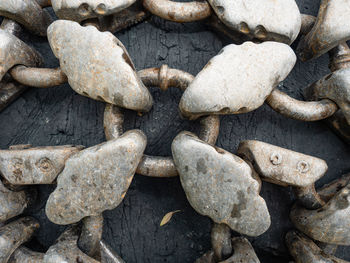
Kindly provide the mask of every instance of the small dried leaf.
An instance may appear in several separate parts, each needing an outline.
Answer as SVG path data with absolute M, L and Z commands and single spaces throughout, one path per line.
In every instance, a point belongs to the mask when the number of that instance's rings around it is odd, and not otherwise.
M 160 226 L 162 226 L 168 223 L 171 219 L 174 214 L 181 211 L 182 210 L 175 210 L 177 211 L 173 211 L 166 214 L 161 221 Z

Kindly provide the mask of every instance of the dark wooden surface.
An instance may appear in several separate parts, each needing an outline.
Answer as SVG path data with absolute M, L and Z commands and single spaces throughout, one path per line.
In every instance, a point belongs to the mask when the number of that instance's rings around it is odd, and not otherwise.
M 192 262 L 203 253 L 210 248 L 210 220 L 196 213 L 187 201 L 178 178 L 166 179 L 148 178 L 136 175 L 122 204 L 114 210 L 105 212 L 104 239 L 128 262 Z M 81 96 L 72 91 L 68 84 L 57 87 L 48 89 L 30 89 L 21 97 L 0 114 L 0 147 L 6 149 L 9 145 L 27 143 L 37 146 L 46 145 L 81 144 L 88 147 L 105 141 L 103 130 L 103 116 L 104 104 Z M 235 154 L 239 141 L 246 139 L 256 139 L 322 158 L 327 161 L 329 169 L 326 175 L 317 183 L 318 187 L 350 171 L 350 149 L 322 122 L 307 123 L 284 118 L 265 105 L 255 111 L 247 114 L 222 117 L 220 134 L 217 145 Z M 212 32 L 200 23 L 177 24 L 153 17 L 148 21 L 116 34 L 128 50 L 138 70 L 149 67 L 157 67 L 164 64 L 196 74 L 201 70 L 208 60 L 230 41 Z M 173 89 L 163 92 L 155 88 L 150 88 L 155 102 L 152 111 L 142 116 L 126 111 L 125 129 L 137 128 L 144 131 L 148 138 L 147 154 L 160 155 L 171 155 L 170 146 L 173 138 L 182 130 L 196 131 L 198 123 L 181 119 L 178 113 L 178 105 L 181 95 L 180 91 Z M 293 198 L 292 189 L 264 183 L 261 194 L 266 200 L 272 219 L 272 225 L 266 233 L 259 237 L 250 239 L 262 262 L 286 262 L 290 260 L 284 244 L 284 235 L 292 226 L 288 217 Z M 319 59 L 306 63 L 298 61 L 292 73 L 283 83 L 281 89 L 296 98 L 302 99 L 302 91 L 304 87 L 328 73 L 328 56 L 324 55 Z M 54 186 L 40 186 L 39 204 L 26 212 L 40 219 L 42 227 L 29 245 L 43 251 L 50 246 L 64 228 L 50 223 L 44 213 L 45 201 Z M 23 39 L 41 52 L 45 59 L 46 67 L 58 67 L 58 61 L 54 58 L 46 39 L 26 34 Z M 300 12 L 317 15 L 319 0 L 298 0 Z M 160 227 L 159 223 L 166 212 L 181 209 L 166 226 Z M 337 255 L 350 261 L 350 248 L 339 247 Z

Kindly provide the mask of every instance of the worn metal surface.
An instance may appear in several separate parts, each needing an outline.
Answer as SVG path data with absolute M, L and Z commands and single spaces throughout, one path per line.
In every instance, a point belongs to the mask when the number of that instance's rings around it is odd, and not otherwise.
M 94 216 L 90 216 L 83 218 L 82 222 L 82 226 L 81 233 L 78 240 L 77 244 L 80 249 L 86 254 L 91 257 L 96 258 L 100 258 L 101 254 L 100 253 L 100 241 L 102 237 L 103 225 L 103 216 L 101 213 L 100 215 Z
M 330 62 L 329 63 L 329 67 L 332 72 L 344 68 L 349 68 L 350 66 L 350 49 L 346 42 L 342 43 L 341 43 L 336 47 L 329 51 Z
M 267 98 L 266 102 L 272 109 L 281 114 L 289 118 L 305 121 L 316 121 L 320 120 L 325 119 L 333 115 L 338 109 L 337 105 L 332 101 L 328 99 L 324 99 L 319 101 L 303 101 L 297 100 L 289 96 L 285 93 L 275 88 Z
M 340 69 L 327 75 L 321 79 L 317 81 L 308 87 L 305 91 L 306 97 L 309 99 L 316 100 L 326 98 L 330 99 L 335 102 L 336 102 L 339 107 L 347 120 L 347 121 L 350 126 L 350 67 L 346 68 Z
M 46 36 L 47 27 L 52 23 L 52 19 L 49 13 L 45 10 L 34 0 L 25 0 L 27 1 L 19 0 L 6 0 L 4 1 L 0 1 L 0 16 L 7 17 L 16 21 L 35 33 L 41 36 Z
M 235 237 L 229 240 L 231 244 L 233 249 L 233 253 L 228 259 L 220 261 L 220 260 L 215 259 L 214 253 L 213 251 L 209 251 L 204 254 L 198 259 L 194 262 L 197 263 L 217 263 L 215 262 L 222 263 L 260 263 L 260 262 L 254 250 L 254 249 L 250 243 L 247 238 L 241 237 Z
M 178 176 L 178 172 L 176 168 L 172 157 L 170 156 L 165 157 L 161 156 L 155 156 L 143 155 L 139 164 L 137 168 L 136 173 L 146 176 L 157 177 L 173 177 Z M 215 145 L 217 139 L 219 134 L 220 120 L 218 116 L 211 115 L 201 119 L 200 123 L 200 127 L 199 138 L 204 141 L 211 145 Z M 120 123 L 120 119 L 114 123 L 119 126 Z M 112 127 L 106 130 L 108 131 L 112 130 Z M 113 128 L 116 130 L 120 130 L 120 128 Z M 116 114 L 119 115 L 119 113 Z
M 246 238 L 242 237 L 234 237 L 236 238 L 232 238 L 232 245 L 234 252 L 232 256 L 226 260 L 221 262 L 222 263 L 234 263 L 238 262 L 247 263 L 260 263 L 259 259 L 255 253 L 254 249 L 250 243 Z
M 11 74 L 12 78 L 23 85 L 40 88 L 44 88 L 57 86 L 65 83 L 68 81 L 67 77 L 60 68 L 53 69 L 45 68 L 34 68 L 26 67 L 22 65 L 18 65 L 11 69 L 9 73 Z
M 316 191 L 315 187 L 313 184 L 305 187 L 296 187 L 293 189 L 299 204 L 301 204 L 304 208 L 311 209 L 318 209 L 325 205 L 325 204 L 324 200 L 320 197 Z
M 21 246 L 14 251 L 9 260 L 8 263 L 42 263 L 44 257 L 44 253 L 38 252 L 33 251 L 23 246 Z
M 289 251 L 295 260 L 295 263 L 349 263 L 349 261 L 346 261 L 327 254 L 323 251 L 310 239 L 308 237 L 297 231 L 289 231 L 286 236 L 286 243 Z
M 238 44 L 242 44 L 243 42 L 251 40 L 252 39 L 248 36 L 238 31 L 236 31 L 226 26 L 218 17 L 215 13 L 208 18 L 204 20 L 204 23 L 214 32 L 219 35 L 224 36 L 230 39 L 233 43 Z
M 349 200 L 350 190 L 350 186 L 349 184 L 343 188 L 324 206 L 316 210 L 309 210 L 296 205 L 292 209 L 290 216 L 295 227 L 312 238 L 319 241 L 332 244 L 343 245 L 350 246 L 350 234 L 348 230 L 350 227 L 350 204 Z
M 240 143 L 237 153 L 245 159 L 251 162 L 258 173 L 258 174 L 262 176 L 264 180 L 281 185 L 289 185 L 303 187 L 308 186 L 313 184 L 325 174 L 328 168 L 327 164 L 324 160 L 286 149 L 259 141 L 247 140 Z
M 46 7 L 50 7 L 52 5 L 51 0 L 36 0 L 36 1 L 40 6 L 44 8 Z
M 350 183 L 350 173 L 345 175 L 344 175 L 329 183 L 321 187 L 323 188 L 318 189 L 318 193 L 322 199 L 328 202 L 331 198 L 333 198 L 335 194 L 337 194 L 338 190 L 343 188 Z
M 82 95 L 122 107 L 139 111 L 148 111 L 152 106 L 152 97 L 137 75 L 133 64 L 126 50 L 121 42 L 109 32 L 102 33 L 92 26 L 82 27 L 76 22 L 61 20 L 52 23 L 48 29 L 48 39 L 54 54 L 60 61 L 60 65 L 63 72 L 67 75 L 70 86 L 77 92 Z M 82 37 L 85 41 L 81 42 Z
M 251 163 L 254 168 L 264 181 L 283 186 L 294 185 L 294 191 L 298 200 L 305 208 L 312 209 L 317 209 L 321 207 L 325 204 L 315 190 L 314 183 L 326 173 L 328 167 L 325 161 L 321 159 L 286 149 L 266 143 L 258 141 L 248 140 L 250 141 L 242 141 L 239 146 L 238 153 L 242 158 Z
M 194 78 L 192 74 L 179 70 L 170 68 L 166 65 L 163 65 L 159 68 L 150 68 L 139 71 L 138 74 L 142 81 L 147 86 L 158 86 L 162 91 L 166 91 L 170 87 L 178 88 L 184 91 Z M 142 175 L 154 177 L 173 177 L 179 175 L 174 164 L 172 157 L 154 156 L 144 155 L 141 160 L 137 168 L 136 172 Z M 121 136 L 123 133 L 124 116 L 119 108 L 113 105 L 107 104 L 104 113 L 104 125 L 105 135 L 107 140 Z M 213 145 L 215 144 L 219 134 L 220 120 L 218 116 L 210 115 L 201 119 L 200 126 L 199 137 L 203 140 Z
M 214 252 L 211 250 L 205 253 L 194 262 L 196 263 L 215 263 Z
M 212 12 L 209 4 L 205 1 L 199 0 L 201 1 L 193 1 L 185 3 L 181 2 L 178 2 L 170 0 L 142 0 L 145 8 L 153 14 L 158 16 L 164 19 L 168 20 L 182 23 L 183 22 L 191 22 L 201 20 L 206 18 L 210 16 Z
M 102 31 L 106 31 L 115 32 L 125 29 L 129 28 L 134 25 L 141 22 L 150 16 L 150 14 L 143 6 L 141 0 L 137 0 L 134 4 L 127 8 L 122 10 L 115 14 L 107 16 L 99 17 L 98 22 L 100 27 Z
M 302 35 L 305 35 L 310 32 L 316 21 L 316 17 L 312 15 L 302 14 L 301 15 L 301 25 L 300 32 L 298 32 Z
M 296 59 L 294 52 L 288 45 L 275 42 L 266 42 L 259 44 L 255 44 L 251 42 L 245 42 L 243 45 L 237 45 L 231 44 L 222 49 L 218 55 L 211 59 L 186 90 L 181 99 L 179 106 L 182 114 L 187 117 L 196 118 L 202 115 L 213 114 L 236 114 L 245 113 L 256 109 L 262 105 L 266 98 L 277 85 L 280 82 L 286 78 L 294 66 Z
M 198 213 L 208 216 L 216 223 L 225 223 L 232 229 L 240 233 L 251 236 L 258 236 L 265 232 L 270 226 L 270 216 L 263 198 L 259 196 L 259 184 L 252 176 L 252 171 L 248 164 L 238 157 L 222 149 L 214 147 L 202 141 L 192 133 L 186 132 L 181 132 L 174 140 L 172 144 L 172 151 L 175 164 L 180 176 L 181 182 L 187 197 L 191 205 Z
M 133 4 L 137 0 L 51 0 L 53 9 L 54 9 L 55 13 L 60 19 L 71 20 L 79 22 L 91 18 L 113 14 L 118 12 L 128 7 Z
M 77 245 L 78 235 L 79 232 L 75 226 L 70 226 L 58 239 L 56 243 L 50 247 L 46 253 L 42 262 L 45 263 L 53 263 L 74 262 L 81 263 L 79 262 L 88 263 L 99 263 L 98 261 L 90 257 L 84 253 L 79 249 Z
M 228 0 L 210 0 L 208 1 L 220 19 L 229 27 L 247 35 L 265 41 L 275 41 L 290 44 L 296 39 L 299 33 L 301 25 L 301 19 L 299 10 L 295 0 L 276 1 L 272 0 L 257 1 L 251 0 L 240 0 L 236 1 Z
M 172 157 L 155 156 L 143 155 L 139 164 L 136 171 L 139 174 L 147 176 L 156 177 L 173 177 L 178 176 L 178 173 L 176 168 Z
M 199 134 L 199 138 L 204 141 L 211 145 L 215 145 L 218 137 L 219 135 L 220 124 L 220 120 L 219 116 L 213 115 L 209 115 L 211 116 L 203 117 L 200 121 L 200 126 L 201 128 Z
M 32 48 L 15 36 L 9 33 L 2 29 L 0 29 L 0 44 L 1 42 L 0 49 L 0 82 L 9 69 L 16 65 L 20 64 L 22 65 L 35 67 L 36 66 L 40 66 L 43 62 L 40 54 Z
M 30 192 L 22 191 L 15 192 L 10 190 L 6 188 L 0 180 L 0 222 L 4 222 L 9 219 L 14 217 L 20 215 L 32 200 L 34 199 L 35 195 L 33 196 Z
M 161 90 L 166 91 L 169 87 L 173 87 L 178 88 L 183 91 L 187 88 L 194 79 L 194 76 L 184 71 L 176 69 L 170 68 L 164 63 L 161 67 L 157 68 L 151 68 L 140 70 L 137 75 L 141 78 L 143 83 L 147 86 L 158 86 Z
M 225 224 L 221 224 L 213 223 L 213 225 L 211 231 L 211 239 L 212 249 L 214 253 L 214 259 L 217 261 L 221 261 L 231 256 L 233 251 L 232 247 L 231 238 L 231 229 Z
M 16 82 L 8 75 L 6 74 L 1 76 L 0 85 L 0 111 L 1 111 L 5 108 L 22 94 L 22 93 L 28 88 Z M 17 37 L 19 37 L 23 31 L 21 26 L 16 22 L 12 20 L 5 18 L 4 18 L 0 26 L 0 30 L 4 30 L 4 31 Z M 2 63 L 1 65 L 0 67 L 3 67 Z
M 111 210 L 118 206 L 123 199 L 133 178 L 137 166 L 141 158 L 146 145 L 147 140 L 144 134 L 139 130 L 133 130 L 125 133 L 120 137 L 86 149 L 79 152 L 67 160 L 64 169 L 57 179 L 57 187 L 53 193 L 51 193 L 46 205 L 46 214 L 51 221 L 57 224 L 69 224 L 77 222 L 87 216 L 94 216 L 99 214 L 106 210 Z
M 335 244 L 329 244 L 317 241 L 315 241 L 316 245 L 320 247 L 324 252 L 325 253 L 329 255 L 334 255 L 336 253 L 339 246 Z
M 3 19 L 0 25 L 0 29 L 1 29 L 19 38 L 22 34 L 23 30 L 22 26 L 15 21 L 7 18 L 3 18 Z
M 348 18 L 350 14 L 350 4 L 349 0 L 321 0 L 320 7 L 316 22 L 312 29 L 301 41 L 298 46 L 298 54 L 303 61 L 318 57 L 340 44 L 350 39 L 350 22 Z
M 122 258 L 119 257 L 119 255 L 117 255 L 109 245 L 102 240 L 100 242 L 101 259 L 101 263 L 125 263 Z
M 350 49 L 346 42 L 340 44 L 335 48 L 328 52 L 330 58 L 329 67 L 332 72 L 335 72 L 342 69 L 350 68 Z M 327 124 L 345 141 L 350 145 L 350 126 L 346 117 L 342 110 L 340 109 L 332 116 L 326 120 Z
M 116 106 L 111 104 L 106 104 L 103 117 L 104 132 L 105 134 L 106 140 L 109 140 L 114 139 L 120 137 L 123 133 L 124 115 L 119 107 Z
M 343 110 L 338 110 L 335 114 L 328 118 L 326 121 L 331 128 L 342 140 L 348 144 L 350 144 L 350 127 L 346 118 L 342 111 Z
M 37 220 L 31 217 L 23 217 L 1 227 L 0 228 L 0 263 L 7 263 L 10 257 L 15 250 L 22 244 L 30 239 L 37 228 L 39 228 L 39 224 Z
M 82 146 L 75 146 L 68 145 L 64 146 L 55 146 L 37 147 L 21 149 L 16 149 L 0 150 L 0 169 L 1 173 L 10 183 L 15 185 L 38 184 L 50 184 L 54 182 L 56 178 L 63 169 L 66 161 L 70 156 L 85 148 Z
M 14 81 L 7 75 L 5 75 L 0 82 L 0 112 L 4 109 L 20 96 L 20 95 L 28 88 Z

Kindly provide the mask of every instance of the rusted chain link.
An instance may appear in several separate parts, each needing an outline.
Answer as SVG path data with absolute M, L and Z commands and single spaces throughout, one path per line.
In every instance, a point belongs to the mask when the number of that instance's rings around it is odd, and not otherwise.
M 269 106 L 274 110 L 279 113 L 287 117 L 298 120 L 305 121 L 317 121 L 329 118 L 338 110 L 338 106 L 332 101 L 328 99 L 324 99 L 319 101 L 313 101 L 309 102 L 305 101 L 300 101 L 293 98 L 278 89 L 274 89 L 269 96 L 266 101 Z M 309 15 L 302 15 L 301 18 L 302 23 L 301 26 L 300 34 L 305 35 L 310 32 L 316 21 L 316 17 Z M 346 51 L 346 44 L 342 44 L 343 46 L 342 51 Z M 336 57 L 335 53 L 332 57 Z M 335 63 L 331 63 L 332 65 Z
M 52 5 L 51 0 L 36 0 L 39 5 L 43 8 L 48 7 Z
M 45 68 L 35 68 L 27 67 L 19 65 L 11 69 L 9 72 L 14 80 L 15 80 L 23 85 L 40 88 L 45 88 L 57 86 L 65 83 L 68 81 L 67 77 L 60 68 L 53 69 Z
M 283 92 L 275 88 L 271 93 L 267 99 L 266 102 L 272 109 L 281 114 L 287 117 L 298 120 L 307 121 L 317 121 L 328 118 L 334 114 L 338 109 L 337 105 L 332 101 L 328 99 L 324 99 L 320 101 L 309 102 L 296 100 Z
M 22 31 L 22 27 L 16 22 L 12 20 L 5 18 L 4 18 L 0 26 L 0 30 L 1 29 L 17 37 L 19 37 L 21 35 Z
M 191 74 L 180 70 L 168 68 L 168 65 L 164 65 L 159 68 L 152 68 L 139 71 L 138 74 L 141 79 L 146 86 L 158 86 L 161 90 L 166 91 L 170 87 L 176 87 L 184 91 L 194 78 Z M 141 160 L 137 168 L 136 172 L 142 175 L 156 177 L 173 177 L 178 175 L 178 173 L 174 163 L 171 157 L 165 157 L 144 155 Z M 123 134 L 123 123 L 124 117 L 120 110 L 116 107 L 107 104 L 104 115 L 104 127 L 107 140 L 108 139 L 117 138 Z M 218 116 L 209 116 L 202 119 L 200 123 L 201 127 L 200 132 L 200 138 L 210 144 L 214 145 L 217 139 L 219 132 L 220 121 Z

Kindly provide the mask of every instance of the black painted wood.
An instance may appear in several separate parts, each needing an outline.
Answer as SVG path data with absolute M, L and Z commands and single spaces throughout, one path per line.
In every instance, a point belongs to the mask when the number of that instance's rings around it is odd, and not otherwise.
M 203 253 L 210 248 L 210 220 L 197 214 L 188 203 L 178 178 L 166 179 L 148 178 L 136 175 L 122 204 L 114 210 L 105 212 L 104 239 L 128 262 L 192 262 Z M 89 147 L 104 141 L 103 124 L 103 116 L 104 104 L 81 96 L 73 92 L 67 84 L 49 89 L 38 89 L 32 88 L 0 114 L 0 147 L 5 148 L 14 144 L 29 143 L 36 146 L 43 145 L 81 144 Z M 350 148 L 330 131 L 323 122 L 306 123 L 285 118 L 279 115 L 265 105 L 256 111 L 246 114 L 222 117 L 221 130 L 217 145 L 235 154 L 239 141 L 246 139 L 256 139 L 322 158 L 327 161 L 330 170 L 318 183 L 318 187 L 350 171 Z M 200 23 L 180 24 L 165 21 L 155 16 L 148 21 L 116 34 L 126 47 L 138 69 L 160 66 L 164 64 L 196 74 L 200 71 L 210 58 L 217 54 L 222 47 L 230 43 L 230 41 L 212 32 Z M 173 89 L 163 92 L 155 88 L 150 88 L 155 102 L 152 111 L 141 117 L 130 111 L 126 111 L 125 129 L 137 128 L 144 131 L 148 138 L 147 154 L 160 155 L 171 155 L 170 146 L 173 138 L 182 130 L 196 131 L 198 123 L 181 119 L 178 113 L 178 105 L 181 95 L 180 91 Z M 261 194 L 267 202 L 272 218 L 271 228 L 262 236 L 250 239 L 262 262 L 288 262 L 289 257 L 284 244 L 284 235 L 292 226 L 288 217 L 293 198 L 291 189 L 264 183 Z M 298 61 L 292 73 L 283 83 L 282 90 L 296 98 L 302 99 L 302 91 L 304 87 L 328 73 L 328 57 L 325 55 L 318 59 L 304 64 Z M 43 251 L 52 244 L 65 227 L 55 225 L 49 222 L 44 213 L 45 201 L 55 186 L 40 186 L 39 192 L 40 203 L 26 212 L 41 220 L 41 228 L 29 245 Z M 46 39 L 25 34 L 24 41 L 35 47 L 45 57 L 46 67 L 58 67 L 58 61 L 54 58 Z M 297 0 L 301 12 L 316 15 L 319 4 L 318 0 Z M 166 226 L 160 227 L 159 223 L 166 212 L 181 209 Z M 338 248 L 338 256 L 350 261 L 350 248 Z

